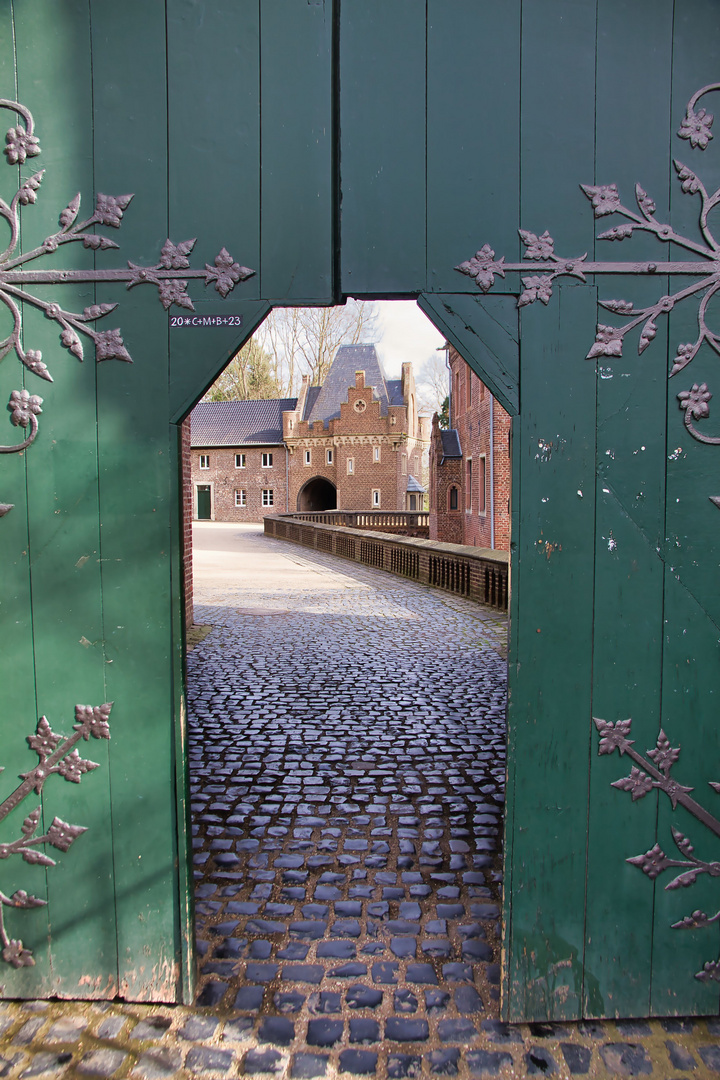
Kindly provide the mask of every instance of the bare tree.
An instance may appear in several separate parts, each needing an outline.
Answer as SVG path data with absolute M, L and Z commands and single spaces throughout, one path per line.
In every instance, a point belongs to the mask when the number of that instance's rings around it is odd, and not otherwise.
M 255 400 L 265 398 L 279 398 L 284 396 L 282 387 L 275 375 L 272 355 L 253 337 L 239 350 L 206 394 L 204 400 L 209 401 L 244 400 Z
M 373 344 L 378 338 L 378 304 L 349 299 L 344 306 L 309 308 L 275 308 L 252 337 L 235 356 L 205 396 L 205 400 L 251 399 L 260 397 L 280 398 L 293 396 L 297 391 L 302 375 L 308 374 L 313 385 L 321 384 L 326 376 L 338 346 L 342 344 Z
M 420 365 L 416 380 L 419 403 L 421 407 L 440 414 L 449 392 L 449 374 L 446 364 L 446 355 L 445 350 L 438 350 L 433 353 Z
M 324 381 L 338 346 L 342 344 L 372 344 L 378 340 L 378 309 L 375 303 L 348 300 L 344 306 L 311 308 L 276 308 L 255 334 L 256 338 L 272 357 L 273 369 L 276 379 L 284 388 L 285 393 L 290 394 L 296 391 L 301 375 L 308 374 L 313 385 L 319 385 Z

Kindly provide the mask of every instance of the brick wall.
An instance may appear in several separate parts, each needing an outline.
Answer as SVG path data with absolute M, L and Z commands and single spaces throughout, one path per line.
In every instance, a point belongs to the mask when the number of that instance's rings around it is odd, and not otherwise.
M 456 545 L 436 543 L 421 539 L 393 537 L 383 533 L 326 525 L 318 525 L 280 517 L 265 517 L 264 534 L 342 557 L 393 573 L 502 609 L 508 608 L 509 590 L 509 557 L 507 552 L 475 548 L 471 550 Z
M 462 459 L 450 459 L 439 465 L 441 451 L 439 437 L 434 437 L 431 452 L 435 464 L 431 483 L 436 497 L 431 507 L 430 534 L 432 538 L 490 549 L 493 541 L 492 522 L 494 518 L 494 548 L 508 551 L 510 539 L 511 460 L 510 451 L 511 418 L 485 385 L 472 371 L 457 351 L 450 348 L 451 387 L 451 427 L 457 431 L 462 451 Z M 454 484 L 459 486 L 458 512 L 449 511 L 449 490 Z M 491 455 L 491 413 L 493 434 Z
M 194 619 L 192 551 L 193 489 L 192 483 L 191 468 L 190 419 L 188 415 L 180 426 L 181 495 L 182 507 L 181 555 L 183 562 L 184 612 L 186 628 L 192 627 Z
M 365 386 L 364 372 L 357 371 L 355 387 L 348 387 L 348 400 L 340 405 L 340 417 L 329 420 L 328 427 L 301 421 L 303 398 L 301 393 L 296 412 L 284 414 L 284 435 L 290 449 L 290 513 L 298 509 L 298 497 L 309 480 L 319 476 L 330 480 L 337 489 L 337 509 L 361 511 L 375 509 L 399 511 L 406 509 L 407 474 L 411 473 L 422 482 L 427 479 L 427 468 L 423 466 L 422 455 L 427 448 L 429 429 L 427 418 L 418 418 L 414 411 L 414 390 L 411 367 L 403 372 L 413 404 L 389 406 L 387 415 L 382 416 L 379 402 L 373 399 L 372 387 Z M 333 452 L 333 464 L 327 464 L 327 449 Z M 373 504 L 373 491 L 379 491 L 379 504 Z M 311 464 L 305 465 L 305 451 L 310 451 Z M 402 468 L 403 454 L 408 459 L 406 472 Z M 353 461 L 353 471 L 348 473 L 348 458 Z M 379 459 L 374 458 L 376 448 L 379 452 Z
M 211 485 L 212 520 L 228 522 L 260 522 L 264 514 L 286 511 L 286 452 L 284 446 L 249 447 L 192 448 L 192 503 L 193 517 L 197 518 L 197 504 L 196 485 Z M 272 491 L 272 505 L 263 505 L 263 490 Z M 272 467 L 262 467 L 263 454 L 272 454 Z M 236 505 L 236 493 L 245 492 L 245 507 Z M 236 454 L 245 454 L 245 467 L 236 467 Z M 209 468 L 200 468 L 200 456 L 209 457 Z
M 433 419 L 433 425 L 430 450 L 430 500 L 429 531 L 430 539 L 456 544 L 462 544 L 464 535 L 463 529 L 464 519 L 462 496 L 462 459 L 446 459 L 441 466 L 442 446 L 439 427 L 436 415 Z M 454 487 L 456 494 L 456 509 L 451 509 L 451 491 Z

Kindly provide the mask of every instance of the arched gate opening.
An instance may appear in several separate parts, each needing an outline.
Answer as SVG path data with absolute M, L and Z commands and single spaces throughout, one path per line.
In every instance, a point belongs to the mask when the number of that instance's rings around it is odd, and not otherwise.
M 298 511 L 314 512 L 337 509 L 337 491 L 335 485 L 329 480 L 323 477 L 314 477 L 305 484 L 298 494 L 297 505 Z

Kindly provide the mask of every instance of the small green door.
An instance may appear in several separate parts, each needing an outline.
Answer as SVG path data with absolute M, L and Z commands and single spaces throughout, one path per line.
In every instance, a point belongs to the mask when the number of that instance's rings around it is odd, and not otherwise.
M 197 485 L 197 516 L 198 520 L 211 520 L 211 490 L 210 485 Z

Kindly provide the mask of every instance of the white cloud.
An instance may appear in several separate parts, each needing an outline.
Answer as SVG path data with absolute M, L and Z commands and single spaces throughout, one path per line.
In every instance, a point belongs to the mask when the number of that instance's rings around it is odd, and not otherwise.
M 440 334 L 414 301 L 382 301 L 377 304 L 379 309 L 377 350 L 388 378 L 399 378 L 402 362 L 413 362 L 416 378 L 424 362 L 435 354 L 435 350 L 444 344 L 444 336 Z

